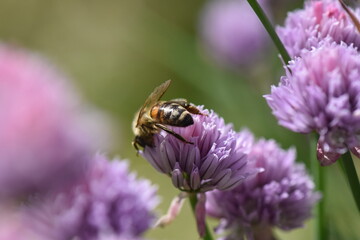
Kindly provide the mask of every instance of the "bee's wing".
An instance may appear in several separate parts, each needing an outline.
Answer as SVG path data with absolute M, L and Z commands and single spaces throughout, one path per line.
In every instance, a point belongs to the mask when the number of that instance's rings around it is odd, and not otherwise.
M 139 111 L 139 115 L 137 121 L 138 124 L 139 122 L 139 118 L 140 120 L 142 116 L 146 111 L 148 106 L 150 106 L 157 102 L 163 95 L 165 93 L 169 86 L 171 82 L 171 80 L 168 80 L 166 81 L 156 88 L 154 90 L 149 96 Z
M 168 88 L 171 82 L 171 80 L 168 80 L 166 81 L 156 88 L 154 90 L 149 96 L 146 100 L 144 104 L 144 106 L 152 105 L 158 101 L 161 98 Z

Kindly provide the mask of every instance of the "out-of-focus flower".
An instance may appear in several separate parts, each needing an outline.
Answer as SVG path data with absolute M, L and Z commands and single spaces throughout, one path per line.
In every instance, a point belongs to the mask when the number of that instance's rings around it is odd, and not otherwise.
M 47 234 L 56 240 L 71 239 L 79 239 L 83 240 L 115 238 L 120 239 L 138 239 L 153 223 L 155 215 L 152 212 L 158 203 L 159 200 L 156 194 L 157 189 L 147 180 L 137 179 L 135 174 L 129 172 L 127 162 L 117 160 L 109 161 L 103 155 L 96 155 L 93 165 L 82 181 L 65 191 L 57 193 L 51 196 L 42 203 L 29 209 L 29 215 L 35 222 L 35 226 L 40 233 Z
M 319 199 L 320 195 L 314 191 L 314 186 L 313 182 L 307 174 L 304 165 L 295 163 L 295 150 L 293 149 L 286 151 L 280 148 L 275 141 L 261 139 L 254 144 L 251 151 L 248 156 L 250 165 L 263 168 L 265 171 L 249 178 L 230 191 L 212 191 L 207 193 L 207 212 L 210 216 L 221 219 L 221 223 L 217 228 L 217 232 L 227 232 L 226 240 L 252 239 L 259 240 L 268 240 L 272 239 L 272 228 L 277 227 L 285 230 L 289 230 L 302 226 L 305 220 L 311 216 L 311 210 L 314 205 Z
M 66 78 L 58 72 L 42 58 L 31 53 L 6 45 L 0 44 L 0 112 L 1 116 L 0 123 L 0 198 L 11 197 L 23 197 L 31 193 L 49 191 L 75 179 L 83 172 L 87 165 L 89 156 L 97 151 L 98 145 L 94 144 L 95 139 L 91 133 L 96 128 L 83 127 L 90 122 L 87 118 L 88 112 L 76 95 Z
M 204 110 L 200 105 L 199 109 L 206 115 L 193 115 L 194 124 L 187 127 L 169 127 L 174 131 L 194 144 L 185 143 L 171 135 L 163 132 L 154 136 L 155 147 L 146 147 L 141 155 L 152 164 L 155 169 L 162 173 L 169 175 L 172 179 L 173 185 L 182 191 L 193 192 L 204 192 L 215 189 L 226 190 L 230 189 L 234 187 L 248 176 L 257 172 L 256 168 L 248 168 L 247 164 L 246 153 L 249 139 L 241 136 L 233 130 L 230 124 L 226 125 L 223 119 L 212 111 Z
M 241 66 L 247 66 L 254 62 L 254 61 L 264 49 L 267 44 L 269 39 L 265 30 L 258 18 L 246 0 L 212 0 L 205 7 L 201 16 L 199 29 L 202 43 L 203 43 L 206 51 L 217 63 L 225 67 L 234 68 Z M 267 5 L 264 1 L 260 1 L 262 6 L 267 9 Z
M 53 240 L 55 239 L 50 239 L 40 235 L 35 232 L 30 226 L 29 222 L 23 216 L 21 211 L 19 211 L 12 206 L 6 205 L 0 206 L 0 210 L 1 214 L 0 217 L 0 240 Z
M 327 37 L 330 37 L 332 41 L 334 41 L 338 43 L 343 42 L 348 45 L 352 44 L 357 47 L 360 47 L 360 35 L 349 16 L 339 3 L 338 0 L 322 0 L 320 1 L 306 1 L 304 9 L 294 11 L 289 13 L 285 23 L 284 27 L 278 27 L 277 31 L 288 52 L 292 56 L 299 56 L 303 50 L 309 50 L 313 47 L 318 47 L 320 42 Z M 360 9 L 356 8 L 356 9 L 350 9 L 359 20 L 360 18 Z
M 98 240 L 146 240 L 143 238 L 132 236 L 118 236 L 114 234 L 110 235 L 108 234 L 104 234 L 106 235 L 102 235 L 95 239 Z
M 338 157 L 349 149 L 355 154 L 359 156 L 360 138 L 360 56 L 355 48 L 349 47 L 344 44 L 339 45 L 335 43 L 324 42 L 319 48 L 304 53 L 301 57 L 294 60 L 288 66 L 292 71 L 282 78 L 278 87 L 273 86 L 270 94 L 265 97 L 274 114 L 278 120 L 279 124 L 293 131 L 301 133 L 309 133 L 315 130 L 320 136 L 318 144 L 318 157 L 322 165 L 329 165 L 336 161 Z

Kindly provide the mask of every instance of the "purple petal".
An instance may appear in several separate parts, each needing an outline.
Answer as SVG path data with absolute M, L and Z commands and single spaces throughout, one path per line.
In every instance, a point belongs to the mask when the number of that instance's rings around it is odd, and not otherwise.
M 155 150 L 147 150 L 149 151 L 144 151 L 140 153 L 144 158 L 148 160 L 153 167 L 159 172 L 163 173 L 167 173 L 166 172 L 161 163 L 163 163 L 156 156 Z
M 206 158 L 202 165 L 200 169 L 200 173 L 201 173 L 203 179 L 209 178 L 215 172 L 218 165 L 218 157 L 214 154 L 212 154 Z
M 173 185 L 178 188 L 181 189 L 183 185 L 184 179 L 183 175 L 180 169 L 178 167 L 180 166 L 177 166 L 172 173 L 172 177 L 171 175 Z M 179 164 L 177 163 L 176 163 L 177 165 Z
M 166 142 L 161 142 L 159 150 L 160 154 L 160 156 L 163 168 L 166 173 L 170 173 L 172 170 L 175 163 L 175 158 L 173 150 L 169 147 L 167 146 Z
M 245 179 L 246 177 L 243 175 L 238 175 L 234 177 L 233 177 L 225 183 L 223 184 L 222 185 L 221 189 L 224 190 L 229 190 L 236 187 L 237 185 L 241 183 L 241 181 Z
M 216 175 L 213 180 L 213 183 L 217 185 L 218 186 L 222 186 L 220 185 L 224 184 L 230 179 L 232 172 L 230 169 L 227 169 L 223 170 L 216 174 Z
M 193 170 L 190 176 L 190 187 L 194 190 L 198 190 L 200 187 L 200 183 L 201 181 L 198 168 L 194 166 Z

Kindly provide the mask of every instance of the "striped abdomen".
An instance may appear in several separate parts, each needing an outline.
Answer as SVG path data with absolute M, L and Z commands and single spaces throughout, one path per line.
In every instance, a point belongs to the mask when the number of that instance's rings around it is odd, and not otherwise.
M 168 125 L 175 126 L 185 127 L 194 124 L 193 119 L 190 113 L 183 107 L 177 103 L 171 102 L 160 102 L 152 107 L 150 114 L 151 118 L 155 120 L 155 121 L 159 123 Z

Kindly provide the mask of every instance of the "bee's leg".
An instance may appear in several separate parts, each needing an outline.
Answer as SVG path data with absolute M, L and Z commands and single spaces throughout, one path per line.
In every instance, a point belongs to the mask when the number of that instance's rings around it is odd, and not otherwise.
M 156 123 L 155 126 L 163 130 L 172 135 L 183 142 L 190 144 L 195 144 L 191 142 L 190 142 L 185 139 L 180 135 L 163 125 L 158 123 Z
M 201 113 L 199 109 L 193 105 L 191 104 L 186 105 L 188 106 L 184 106 L 186 110 L 193 114 L 195 114 L 207 116 L 207 114 Z
M 187 111 L 193 114 L 204 115 L 206 116 L 208 114 L 205 114 L 201 113 L 199 109 L 190 103 L 185 99 L 181 98 L 177 99 L 174 99 L 168 102 L 173 102 L 178 104 L 185 108 Z
M 132 144 L 134 148 L 135 148 L 137 152 L 136 155 L 138 156 L 139 155 L 139 151 L 138 144 L 135 139 L 134 141 L 133 139 Z

